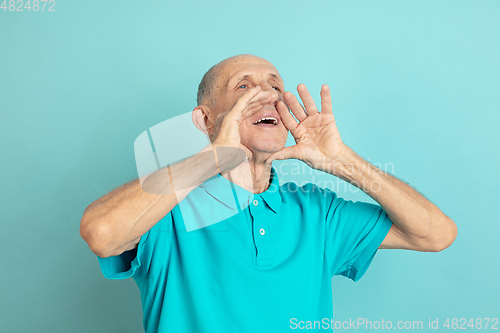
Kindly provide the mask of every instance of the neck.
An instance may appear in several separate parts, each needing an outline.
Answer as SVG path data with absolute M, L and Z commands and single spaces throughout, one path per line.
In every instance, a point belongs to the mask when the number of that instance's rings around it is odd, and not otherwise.
M 264 163 L 265 158 L 253 158 L 250 160 L 246 160 L 237 167 L 233 169 L 222 172 L 221 175 L 230 181 L 239 186 L 254 194 L 261 193 L 267 190 L 270 184 L 270 180 L 271 166 Z

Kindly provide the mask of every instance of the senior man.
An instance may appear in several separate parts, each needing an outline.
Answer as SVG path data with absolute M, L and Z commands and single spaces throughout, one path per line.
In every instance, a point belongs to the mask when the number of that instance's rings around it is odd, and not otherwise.
M 378 249 L 406 249 L 420 251 L 442 251 L 454 241 L 457 231 L 453 221 L 410 186 L 371 165 L 343 143 L 336 125 L 328 85 L 321 86 L 321 111 L 319 111 L 305 86 L 301 84 L 297 89 L 304 106 L 289 92 L 285 92 L 280 74 L 269 61 L 252 55 L 239 55 L 220 62 L 206 73 L 199 86 L 197 106 L 193 111 L 194 124 L 209 136 L 212 145 L 198 154 L 154 173 L 142 184 L 138 179 L 118 188 L 88 206 L 81 221 L 80 233 L 99 260 L 103 274 L 110 279 L 134 278 L 140 290 L 146 332 L 281 332 L 297 328 L 296 322 L 320 321 L 333 315 L 331 280 L 333 275 L 343 275 L 356 281 L 364 274 Z M 271 162 L 285 159 L 298 159 L 317 169 L 345 180 L 359 187 L 380 205 L 342 200 L 332 191 L 310 184 L 300 187 L 291 183 L 280 186 Z M 203 223 L 191 232 L 186 226 L 189 219 L 208 219 L 223 209 L 237 209 L 234 214 L 214 223 Z M 235 207 L 233 199 L 246 198 L 244 192 L 252 194 L 246 205 Z M 295 139 L 296 145 L 284 148 L 289 130 Z M 190 201 L 191 212 L 178 208 L 183 201 Z M 234 198 L 223 191 L 230 184 Z M 155 190 L 145 190 L 145 183 L 150 184 Z

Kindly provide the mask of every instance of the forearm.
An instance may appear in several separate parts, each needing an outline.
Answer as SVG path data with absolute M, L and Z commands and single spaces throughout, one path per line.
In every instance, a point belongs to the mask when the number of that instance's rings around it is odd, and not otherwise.
M 422 250 L 430 250 L 441 247 L 446 247 L 450 240 L 456 233 L 456 227 L 453 221 L 438 208 L 409 185 L 373 166 L 350 149 L 348 149 L 342 160 L 334 164 L 333 170 L 341 178 L 358 187 L 380 204 L 406 239 Z
M 119 187 L 93 203 L 87 207 L 81 220 L 80 233 L 95 254 L 104 257 L 120 254 L 125 251 L 167 214 L 194 188 L 219 172 L 213 153 L 210 146 L 202 152 L 170 167 L 161 169 L 148 176 L 142 184 L 138 179 Z

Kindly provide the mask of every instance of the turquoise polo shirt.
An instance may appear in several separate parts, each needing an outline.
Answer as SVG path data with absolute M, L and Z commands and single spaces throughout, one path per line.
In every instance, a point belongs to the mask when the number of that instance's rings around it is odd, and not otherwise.
M 146 332 L 294 332 L 293 317 L 297 321 L 319 321 L 333 316 L 332 286 L 331 279 L 333 275 L 343 275 L 355 281 L 362 277 L 392 225 L 391 220 L 380 206 L 368 203 L 345 200 L 337 196 L 333 191 L 309 184 L 300 187 L 293 183 L 280 184 L 273 168 L 270 187 L 264 193 L 252 194 L 219 175 L 213 177 L 195 189 L 169 213 L 141 237 L 137 248 L 114 257 L 98 258 L 103 275 L 109 279 L 121 279 L 133 277 L 139 287 L 143 311 L 143 324 Z

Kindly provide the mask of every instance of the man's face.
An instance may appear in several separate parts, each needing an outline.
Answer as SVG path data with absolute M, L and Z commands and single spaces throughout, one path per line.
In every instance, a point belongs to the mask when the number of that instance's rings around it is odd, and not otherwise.
M 272 153 L 280 150 L 285 146 L 288 131 L 283 124 L 276 109 L 276 102 L 283 99 L 284 85 L 279 73 L 271 63 L 264 59 L 249 55 L 244 55 L 230 58 L 221 63 L 219 69 L 219 79 L 215 90 L 216 98 L 216 103 L 213 108 L 215 115 L 230 110 L 241 96 L 249 89 L 258 85 L 263 90 L 271 91 L 271 99 L 263 107 L 244 118 L 240 125 L 240 133 L 241 143 L 250 149 L 254 154 L 265 153 Z

